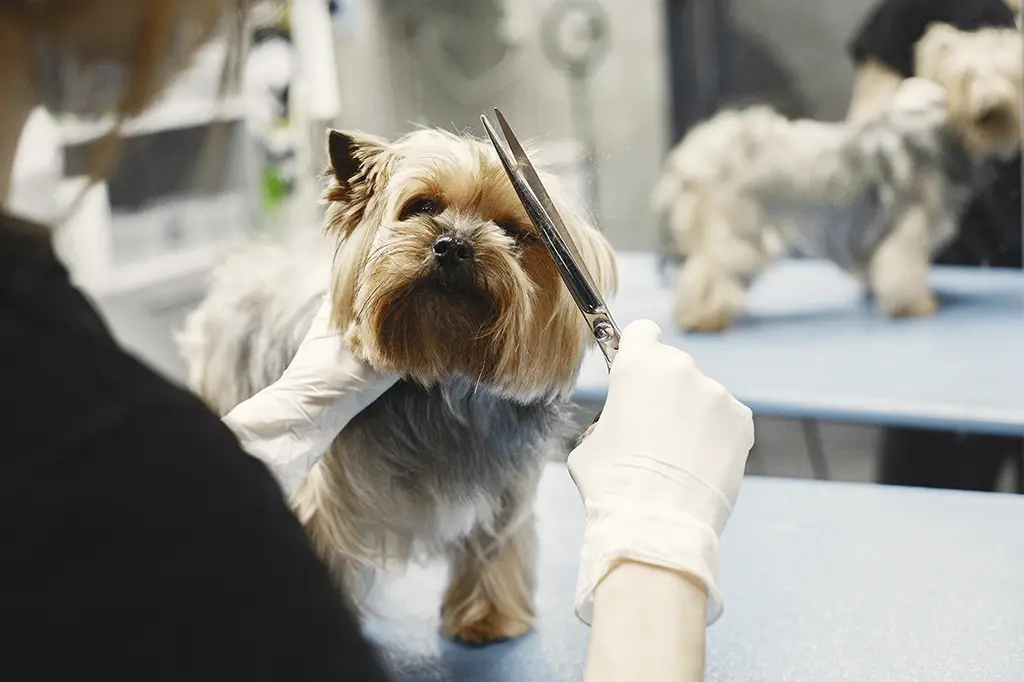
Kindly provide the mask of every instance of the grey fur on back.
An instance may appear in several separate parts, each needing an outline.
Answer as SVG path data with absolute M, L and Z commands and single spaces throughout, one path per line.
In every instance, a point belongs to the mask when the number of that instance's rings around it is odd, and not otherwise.
M 970 196 L 974 180 L 972 163 L 946 127 L 897 130 L 882 121 L 866 123 L 843 148 L 847 167 L 862 170 L 855 174 L 864 178 L 864 186 L 853 201 L 843 204 L 774 204 L 769 197 L 764 206 L 767 216 L 782 232 L 794 255 L 828 259 L 848 271 L 856 273 L 864 270 L 877 249 L 898 223 L 899 218 L 913 203 L 922 202 L 934 217 L 935 223 L 958 219 Z

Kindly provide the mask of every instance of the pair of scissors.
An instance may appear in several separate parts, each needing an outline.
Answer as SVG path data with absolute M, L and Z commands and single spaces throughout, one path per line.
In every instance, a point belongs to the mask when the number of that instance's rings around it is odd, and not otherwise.
M 509 150 L 499 142 L 496 132 L 485 114 L 480 116 L 483 126 L 518 196 L 575 302 L 589 325 L 610 370 L 619 346 L 620 332 L 573 241 L 526 153 L 500 111 L 495 109 L 495 114 Z

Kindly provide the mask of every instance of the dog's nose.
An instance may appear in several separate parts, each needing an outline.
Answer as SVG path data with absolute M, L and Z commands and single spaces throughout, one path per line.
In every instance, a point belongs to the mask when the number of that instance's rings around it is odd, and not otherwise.
M 433 242 L 432 248 L 436 262 L 442 269 L 452 269 L 468 264 L 474 258 L 474 249 L 470 243 L 459 237 L 446 235 L 438 238 Z

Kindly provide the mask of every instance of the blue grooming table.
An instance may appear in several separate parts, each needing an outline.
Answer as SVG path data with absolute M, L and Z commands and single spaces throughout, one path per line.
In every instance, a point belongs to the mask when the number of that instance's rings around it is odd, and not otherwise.
M 726 604 L 723 618 L 708 631 L 707 682 L 845 682 L 849 680 L 889 682 L 1019 682 L 1024 679 L 1024 498 L 1018 496 L 748 477 L 723 539 L 721 585 Z M 398 682 L 566 682 L 580 680 L 589 632 L 574 616 L 572 605 L 585 512 L 563 464 L 549 464 L 537 502 L 540 542 L 537 629 L 518 640 L 476 649 L 447 641 L 438 634 L 438 613 L 445 572 L 440 564 L 410 569 L 403 577 L 378 583 L 373 616 L 364 627 Z
M 934 267 L 932 280 L 942 308 L 933 318 L 889 320 L 876 313 L 857 282 L 830 263 L 815 261 L 778 262 L 756 282 L 750 293 L 748 307 L 732 329 L 720 334 L 682 334 L 675 330 L 672 314 L 674 295 L 672 282 L 661 280 L 653 253 L 620 253 L 620 292 L 608 305 L 621 327 L 636 318 L 651 318 L 663 328 L 666 341 L 689 352 L 705 373 L 719 381 L 759 415 L 954 430 L 1007 435 L 1024 435 L 1024 272 L 943 267 Z M 607 391 L 607 371 L 602 357 L 596 351 L 585 360 L 575 398 L 582 402 L 603 402 Z

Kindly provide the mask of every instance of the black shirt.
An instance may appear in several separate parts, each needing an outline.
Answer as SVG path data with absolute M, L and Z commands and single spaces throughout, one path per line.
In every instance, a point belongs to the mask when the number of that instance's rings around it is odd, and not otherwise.
M 120 349 L 83 295 L 73 288 L 40 227 L 0 217 L 0 374 L 3 390 L 0 424 L 4 470 L 0 509 L 0 616 L 4 622 L 4 667 L 11 679 L 70 680 L 93 675 L 116 680 L 384 680 L 375 659 L 265 466 L 244 453 L 232 433 L 197 398 L 165 381 Z
M 869 58 L 875 59 L 907 78 L 914 74 L 914 46 L 932 22 L 944 22 L 966 32 L 988 27 L 1015 27 L 1014 14 L 1002 0 L 884 0 L 869 13 L 850 45 L 851 54 L 858 65 Z M 1021 267 L 1022 249 L 1021 159 L 1019 155 L 1010 162 L 994 161 L 983 171 L 987 178 L 965 210 L 957 238 L 938 255 L 936 262 L 948 264 Z

